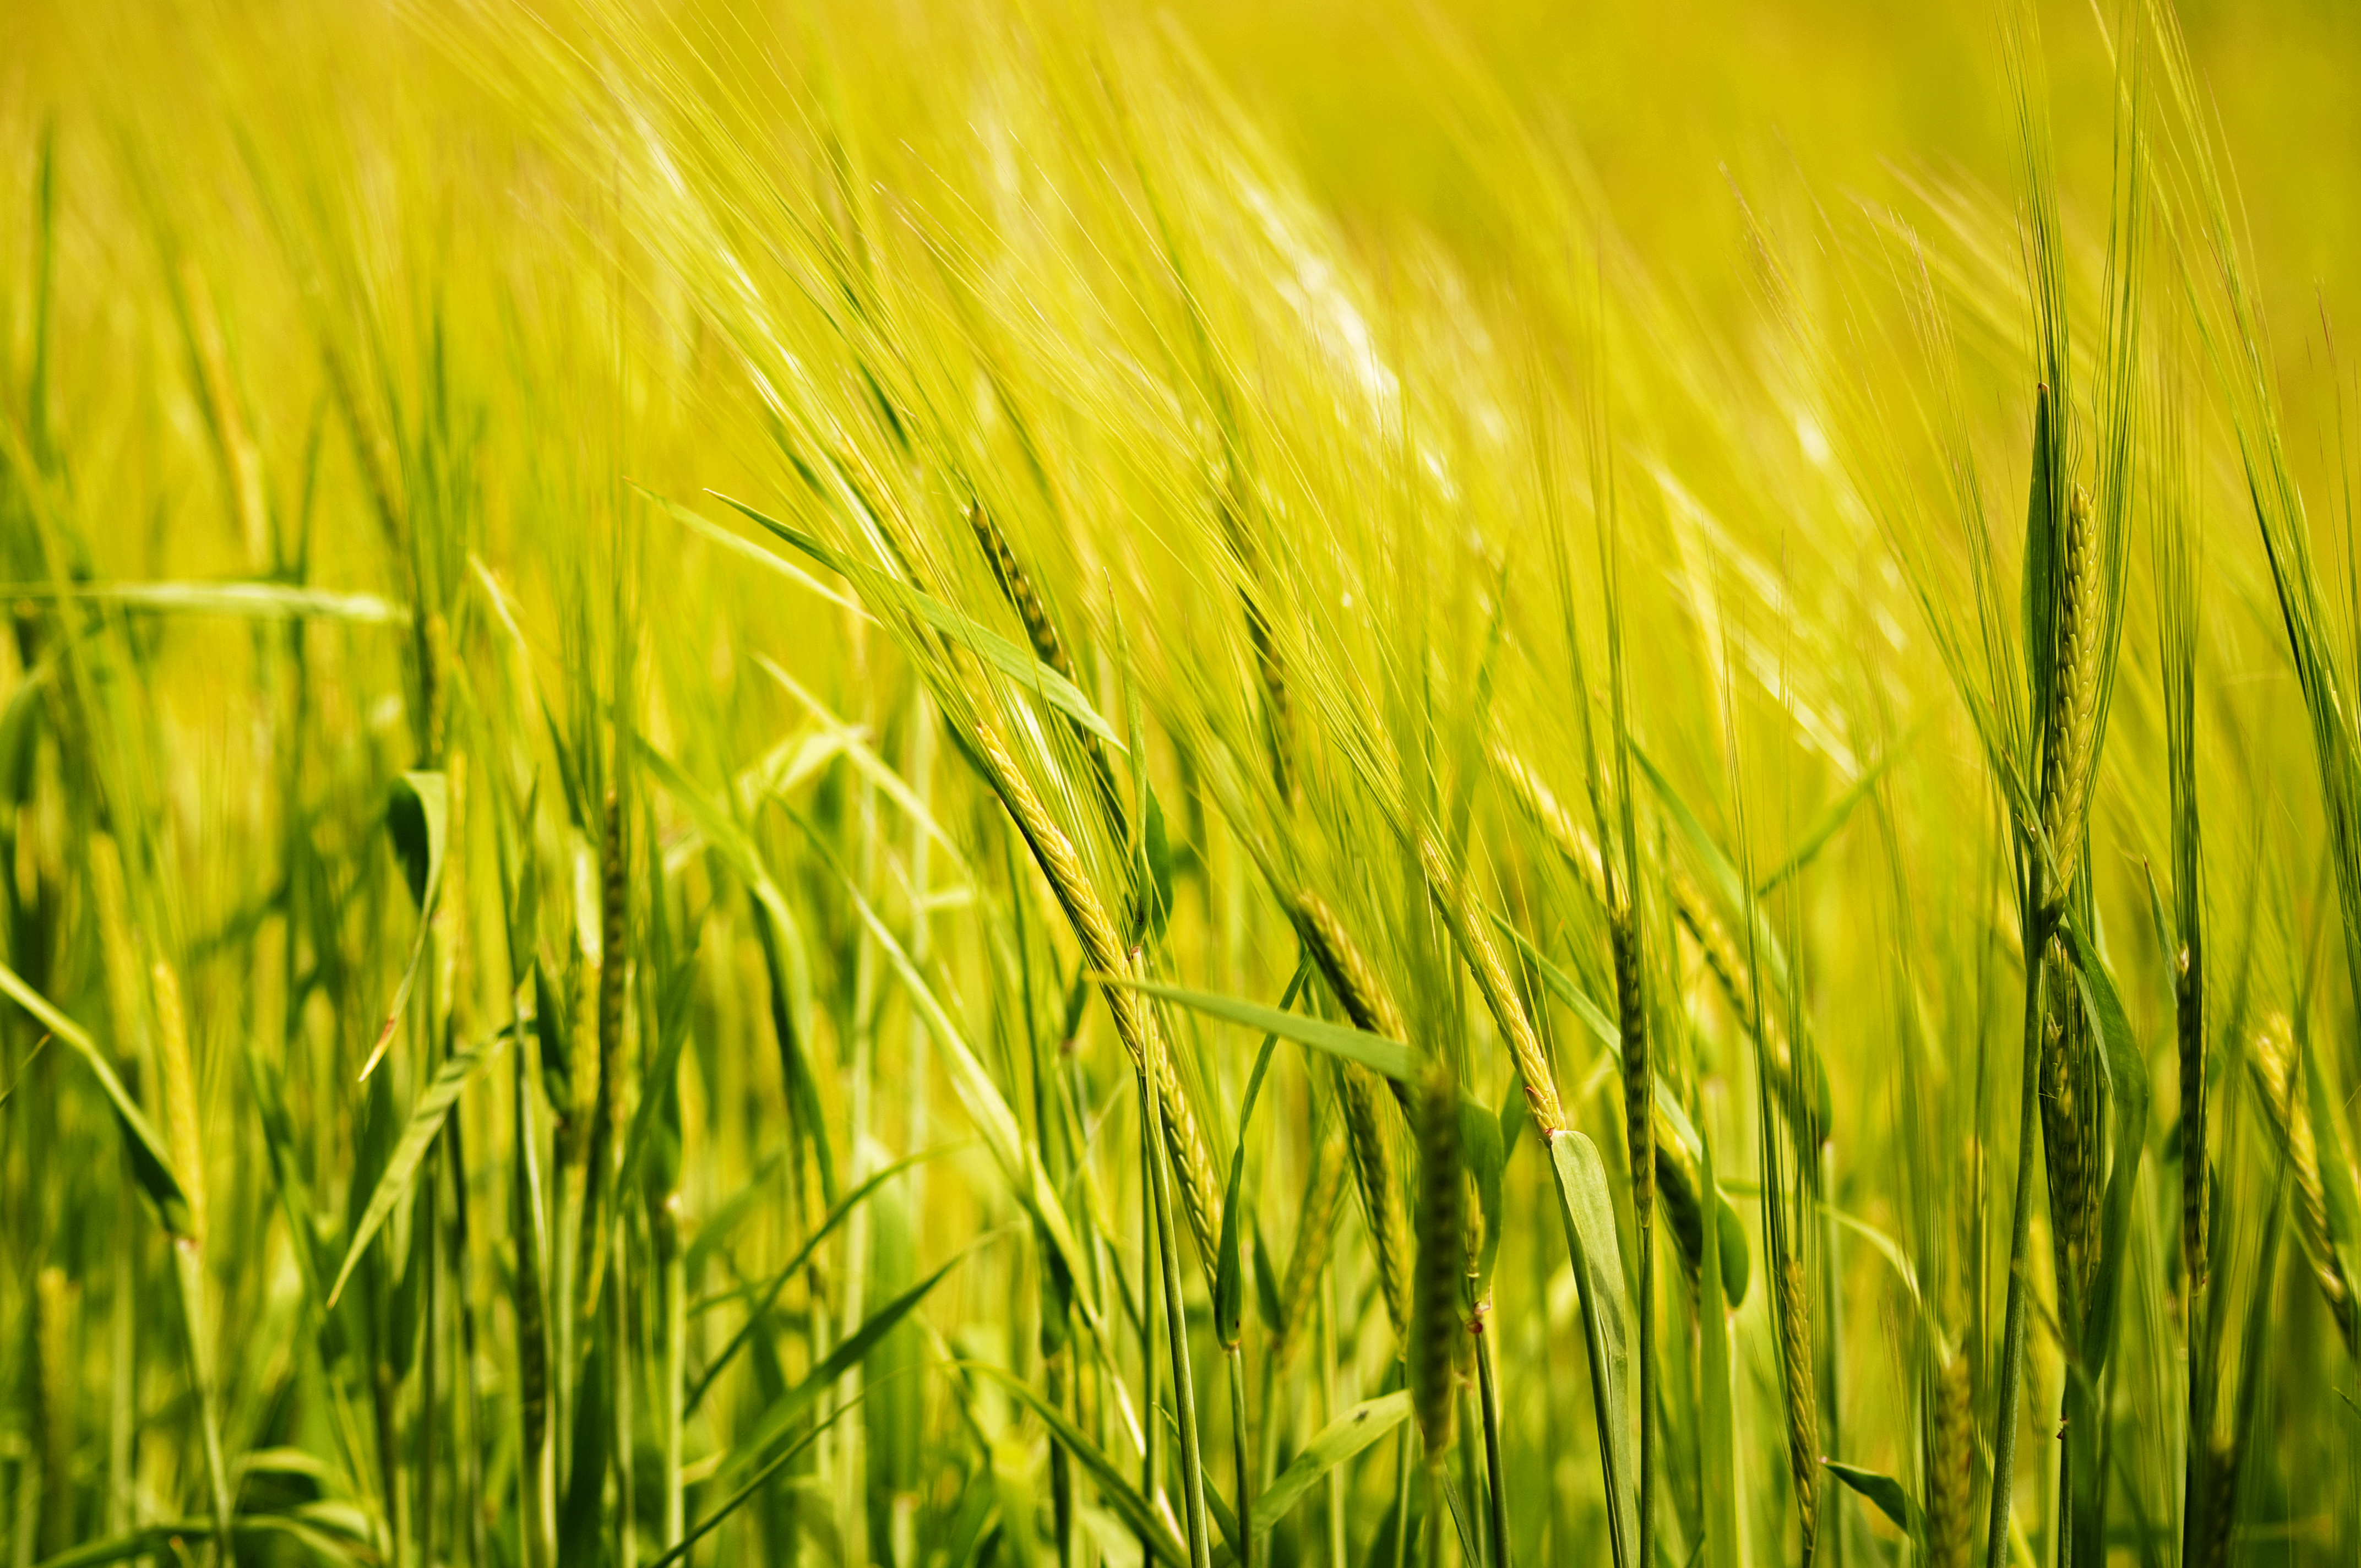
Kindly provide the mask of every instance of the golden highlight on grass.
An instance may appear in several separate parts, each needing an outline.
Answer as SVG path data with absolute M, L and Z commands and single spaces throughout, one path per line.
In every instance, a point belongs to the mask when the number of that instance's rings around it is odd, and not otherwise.
M 157 1561 L 337 1567 L 1488 1568 L 2162 1563 L 2344 1564 L 2359 1558 L 2361 759 L 2341 256 L 2316 284 L 2281 272 L 2352 183 L 2322 126 L 2354 40 L 2304 8 L 2031 5 L 1646 12 L 1077 7 L 674 5 L 131 7 L 101 0 L 0 16 L 0 1550 L 20 1568 Z M 2229 177 L 2226 126 L 2264 152 Z

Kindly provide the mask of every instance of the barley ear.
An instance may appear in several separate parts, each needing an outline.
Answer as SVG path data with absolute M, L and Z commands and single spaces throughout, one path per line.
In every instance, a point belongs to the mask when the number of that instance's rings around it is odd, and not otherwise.
M 1539 1036 L 1489 930 L 1489 921 L 1465 883 L 1432 839 L 1421 842 L 1422 865 L 1455 941 L 1466 959 L 1516 1065 L 1530 1112 L 1538 1129 L 1545 1138 L 1568 1126 Z
M 1297 894 L 1291 908 L 1297 931 L 1330 989 L 1356 1027 L 1407 1044 L 1409 1030 L 1400 1012 L 1368 959 L 1353 940 L 1334 909 L 1309 890 Z M 1407 1117 L 1415 1113 L 1413 1100 L 1407 1085 L 1382 1079 Z
M 1293 1247 L 1280 1290 L 1280 1339 L 1275 1352 L 1287 1358 L 1303 1343 L 1303 1330 L 1312 1322 L 1319 1280 L 1331 1256 L 1335 1219 L 1350 1168 L 1345 1133 L 1333 1127 L 1320 1140 Z
M 1377 1074 L 1355 1064 L 1339 1062 L 1335 1068 L 1335 1083 L 1346 1129 L 1346 1141 L 1389 1317 L 1400 1345 L 1410 1346 L 1413 1308 L 1414 1241 L 1403 1195 L 1402 1162 L 1395 1129 L 1399 1114 L 1389 1108 Z
M 997 522 L 980 501 L 971 501 L 964 514 L 1003 590 L 1003 594 L 1025 627 L 1037 658 L 1058 674 L 1079 686 L 1076 669 L 1038 589 Z M 1099 801 L 1114 839 L 1120 844 L 1129 837 L 1126 815 L 1104 739 L 1069 718 L 1069 727 L 1091 764 Z
M 1129 959 L 1071 839 L 1057 827 L 993 726 L 978 721 L 970 736 L 987 780 L 1024 837 L 1092 967 L 1107 975 L 1122 974 L 1130 968 Z M 1138 1070 L 1153 1070 L 1181 1205 L 1205 1267 L 1212 1270 L 1218 1257 L 1224 1195 L 1205 1138 L 1178 1077 L 1155 1010 L 1138 992 L 1113 983 L 1104 989 L 1119 1036 Z
M 1418 1121 L 1419 1194 L 1417 1215 L 1417 1260 L 1409 1381 L 1413 1407 L 1431 1463 L 1439 1463 L 1451 1448 L 1455 1429 L 1456 1357 L 1461 1336 L 1460 1286 L 1467 1266 L 1464 1228 L 1465 1190 L 1456 1086 L 1447 1069 L 1438 1061 L 1420 1091 Z
M 1618 1000 L 1621 1053 L 1621 1074 L 1635 1222 L 1642 1228 L 1653 1226 L 1655 1191 L 1652 1073 L 1645 1002 L 1642 988 L 1641 957 L 1637 925 L 1628 911 L 1610 918 L 1609 934 Z
M 2288 1160 L 2296 1193 L 2297 1229 L 2311 1269 L 2339 1330 L 2350 1347 L 2356 1340 L 2356 1316 L 2351 1281 L 2346 1277 L 2330 1230 L 2320 1143 L 2299 1083 L 2295 1082 L 2296 1067 L 2291 1023 L 2284 1012 L 2268 1015 L 2253 1044 L 2249 1058 L 2268 1113 L 2266 1119 Z
M 2041 1070 L 2042 1122 L 2058 1279 L 2078 1303 L 2088 1291 L 2095 1268 L 2102 1193 L 2096 1161 L 2098 1083 L 2096 1059 L 2072 970 L 2061 946 L 2053 941 L 2048 952 L 2049 1011 Z
M 1971 1362 L 1963 1348 L 1950 1354 L 1938 1373 L 1927 1420 L 1926 1545 L 1929 1568 L 1966 1568 L 1972 1543 L 1971 1497 L 1974 1470 Z
M 2061 908 L 2079 870 L 2086 825 L 2089 784 L 2095 759 L 2098 710 L 2102 683 L 2102 643 L 2106 620 L 2095 517 L 2089 495 L 2079 484 L 2072 490 L 2059 548 L 2049 710 L 2044 717 L 2040 817 L 2055 870 L 2048 889 L 2049 907 Z
M 1808 1564 L 1814 1556 L 1817 1539 L 1818 1452 L 1817 1397 L 1808 1295 L 1802 1261 L 1790 1255 L 1778 1273 L 1776 1281 L 1786 1433 L 1800 1525 L 1802 1560 Z

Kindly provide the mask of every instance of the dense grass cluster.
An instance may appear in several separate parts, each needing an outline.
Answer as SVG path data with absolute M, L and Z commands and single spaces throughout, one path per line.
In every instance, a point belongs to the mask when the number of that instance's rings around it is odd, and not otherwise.
M 1704 314 L 1619 232 L 1573 146 L 1518 109 L 1440 23 L 1421 47 L 1470 170 L 1490 265 L 1323 213 L 1171 27 L 1027 5 L 738 6 L 570 0 L 542 7 L 225 7 L 25 26 L 72 92 L 9 78 L 0 118 L 0 1554 L 15 1568 L 133 1561 L 411 1564 L 1594 1564 L 2349 1563 L 2360 1548 L 2361 595 L 2339 456 L 2309 518 L 2276 378 L 2209 99 L 2163 0 L 2104 15 L 2112 181 L 2061 190 L 2032 14 L 2001 7 L 1989 99 L 2020 154 L 2010 188 L 1920 173 L 1878 203 L 1732 181 L 1750 242 L 1747 321 Z

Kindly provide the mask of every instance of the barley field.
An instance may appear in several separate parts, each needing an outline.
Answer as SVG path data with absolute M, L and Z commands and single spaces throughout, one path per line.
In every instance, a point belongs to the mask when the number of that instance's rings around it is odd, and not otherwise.
M 2361 299 L 2361 18 L 2307 0 L 1627 5 L 637 0 L 20 0 L 0 12 L 0 1564 L 928 1568 L 1707 1568 L 2339 1564 L 2361 1561 L 2361 387 L 2338 344 Z

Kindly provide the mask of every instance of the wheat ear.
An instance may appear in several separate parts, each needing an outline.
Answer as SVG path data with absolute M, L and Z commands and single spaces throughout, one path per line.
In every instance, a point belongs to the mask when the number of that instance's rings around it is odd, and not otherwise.
M 1972 1544 L 1971 1497 L 1974 1469 L 1971 1365 L 1963 1350 L 1949 1356 L 1938 1374 L 1929 1424 L 1927 1484 L 1926 1537 L 1929 1568 L 1966 1568 Z
M 1319 1279 L 1331 1255 L 1334 1223 L 1350 1167 L 1345 1135 L 1333 1127 L 1321 1138 L 1293 1247 L 1279 1294 L 1281 1328 L 1278 1354 L 1287 1357 L 1301 1342 L 1301 1330 L 1312 1321 Z
M 1386 1080 L 1356 1063 L 1335 1063 L 1335 1081 L 1346 1130 L 1346 1141 L 1372 1243 L 1389 1315 L 1401 1343 L 1408 1345 L 1412 1315 L 1412 1237 L 1402 1193 L 1401 1160 L 1391 1114 L 1386 1110 Z M 1295 926 L 1315 962 L 1355 1026 L 1400 1041 L 1408 1033 L 1400 1014 L 1372 968 L 1329 906 L 1315 894 L 1305 891 L 1294 899 Z
M 2191 948 L 2183 946 L 2175 962 L 2176 1010 L 2182 1121 L 2182 1243 L 2184 1266 L 2191 1288 L 2202 1290 L 2206 1283 L 2210 1245 L 2204 1032 L 2202 980 Z
M 1413 1408 L 1431 1463 L 1439 1463 L 1454 1441 L 1455 1403 L 1455 1369 L 1461 1337 L 1460 1283 L 1467 1266 L 1464 1227 L 1465 1189 L 1456 1086 L 1439 1061 L 1421 1091 L 1417 1128 L 1419 1159 L 1418 1248 L 1409 1375 Z
M 2052 908 L 2062 906 L 2078 870 L 2083 845 L 2088 789 L 2096 751 L 2097 711 L 2101 685 L 2101 645 L 2105 620 L 2094 512 L 2088 492 L 2078 484 L 2071 493 L 2059 552 L 2055 654 L 2049 707 L 2044 721 L 2041 824 L 2052 855 L 2054 879 L 2047 885 Z
M 1818 1115 L 1816 1097 L 1806 1095 L 1776 1008 L 1757 1008 L 1743 951 L 1697 882 L 1675 860 L 1667 856 L 1663 869 L 1675 916 L 1698 949 L 1701 958 L 1743 1026 L 1760 1035 L 1770 1061 L 1774 1091 L 1782 1109 L 1799 1132 L 1816 1125 Z M 1497 737 L 1488 745 L 1493 766 L 1518 803 L 1603 910 L 1609 905 L 1603 865 L 1597 841 L 1572 817 L 1536 773 Z
M 2291 1023 L 2284 1013 L 2268 1015 L 2253 1045 L 2249 1059 L 2268 1113 L 2267 1120 L 2289 1161 L 2296 1190 L 2298 1229 L 2308 1261 L 2340 1332 L 2349 1346 L 2355 1343 L 2356 1325 L 2352 1287 L 2338 1256 L 2329 1228 L 2320 1144 L 2295 1074 Z
M 1796 1496 L 1803 1562 L 1809 1564 L 1815 1553 L 1817 1522 L 1817 1415 L 1808 1298 L 1805 1270 L 1800 1260 L 1790 1255 L 1777 1274 L 1776 1284 L 1788 1455 Z
M 1516 1064 L 1532 1119 L 1545 1140 L 1568 1126 L 1539 1036 L 1488 928 L 1488 919 L 1433 839 L 1421 843 L 1422 866 L 1455 940 L 1469 967 Z
M 1179 1080 L 1155 1010 L 1137 991 L 1110 983 L 1104 988 L 1119 1036 L 1138 1071 L 1153 1070 L 1182 1206 L 1204 1265 L 1210 1268 L 1218 1257 L 1223 1201 L 1222 1190 L 1204 1136 Z M 1072 844 L 1044 808 L 994 727 L 979 719 L 973 729 L 974 745 L 993 786 L 1027 840 L 1093 970 L 1110 976 L 1128 972 L 1130 964 L 1112 920 L 1095 891 Z
M 1038 659 L 1069 683 L 1080 685 L 1076 670 L 1037 587 L 994 519 L 980 502 L 971 502 L 964 513 L 1009 603 L 1024 625 Z M 1069 726 L 1091 764 L 1102 809 L 1106 815 L 1112 837 L 1119 843 L 1129 838 L 1126 816 L 1104 741 L 1098 734 L 1069 719 Z
M 2070 1284 L 2076 1302 L 2088 1291 L 2095 1264 L 2102 1191 L 2096 1178 L 2096 1063 L 2073 970 L 2060 945 L 2053 941 L 2048 951 L 2049 1007 L 2041 1071 L 2041 1111 L 2058 1277 L 2063 1288 Z

